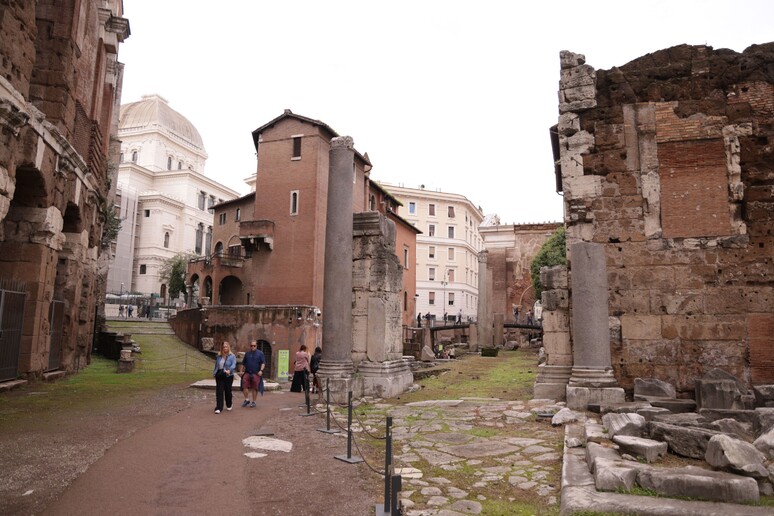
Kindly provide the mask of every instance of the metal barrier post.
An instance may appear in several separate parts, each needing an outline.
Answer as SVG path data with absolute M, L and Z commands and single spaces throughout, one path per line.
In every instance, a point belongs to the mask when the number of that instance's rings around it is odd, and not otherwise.
M 392 483 L 392 488 L 391 492 L 392 498 L 392 505 L 391 516 L 401 516 L 401 510 L 399 506 L 398 495 L 401 489 L 402 485 L 402 479 L 401 475 L 394 475 L 391 477 Z
M 352 392 L 351 389 L 348 393 L 348 412 L 347 441 L 347 456 L 340 455 L 335 457 L 335 458 L 351 464 L 355 464 L 364 461 L 364 459 L 357 457 L 353 457 L 351 453 L 352 447 L 352 431 L 351 427 L 352 423 Z
M 385 468 L 384 505 L 377 504 L 375 510 L 377 515 L 389 515 L 391 512 L 391 488 L 393 468 L 392 467 L 392 436 L 391 432 L 392 420 L 392 416 L 387 416 L 385 437 L 386 441 L 385 460 Z
M 300 415 L 305 417 L 315 415 L 311 411 L 310 393 L 309 382 L 308 378 L 309 374 L 307 373 L 304 378 L 304 384 L 303 386 L 305 394 L 306 413 L 300 414 Z
M 330 421 L 330 386 L 329 388 L 330 379 L 326 378 L 326 429 L 318 429 L 318 431 L 331 434 L 340 432 L 336 429 L 331 430 Z

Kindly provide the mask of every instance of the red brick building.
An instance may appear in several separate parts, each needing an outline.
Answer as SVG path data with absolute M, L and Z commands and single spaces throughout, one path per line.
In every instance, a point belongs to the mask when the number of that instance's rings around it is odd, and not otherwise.
M 213 255 L 190 263 L 186 282 L 192 286 L 193 298 L 203 304 L 225 305 L 298 306 L 305 310 L 323 309 L 323 282 L 326 216 L 328 210 L 327 189 L 330 140 L 339 135 L 324 122 L 297 115 L 287 109 L 283 114 L 252 132 L 259 160 L 254 193 L 214 206 Z M 414 261 L 417 229 L 395 214 L 399 201 L 370 179 L 371 164 L 367 156 L 356 152 L 353 174 L 353 206 L 331 208 L 358 211 L 379 211 L 395 222 L 397 252 L 404 266 L 403 316 L 404 324 L 411 324 L 415 294 Z
M 124 65 L 117 61 L 118 46 L 130 33 L 120 0 L 46 1 L 4 2 L 0 5 L 0 324 L 0 381 L 21 377 L 36 378 L 50 371 L 74 371 L 88 364 L 98 316 L 105 291 L 105 273 L 113 239 L 111 185 L 115 185 L 115 165 L 118 159 L 117 122 Z

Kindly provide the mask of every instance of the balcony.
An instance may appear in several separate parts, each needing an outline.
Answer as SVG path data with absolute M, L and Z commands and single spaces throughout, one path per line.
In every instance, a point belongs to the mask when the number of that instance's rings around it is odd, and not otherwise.
M 245 249 L 258 249 L 261 243 L 265 243 L 269 247 L 269 251 L 273 249 L 274 231 L 275 225 L 273 221 L 269 220 L 253 220 L 251 221 L 241 221 L 239 224 L 239 237 Z

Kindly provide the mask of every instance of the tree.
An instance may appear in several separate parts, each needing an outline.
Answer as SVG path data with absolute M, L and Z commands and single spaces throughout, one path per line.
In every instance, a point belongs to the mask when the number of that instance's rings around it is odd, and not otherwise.
M 535 256 L 530 266 L 530 270 L 536 298 L 540 299 L 543 287 L 540 281 L 540 268 L 566 264 L 566 237 L 565 228 L 561 227 L 552 234 L 543 245 Z
M 160 278 L 166 282 L 170 299 L 177 298 L 181 292 L 185 292 L 185 276 L 188 262 L 195 255 L 188 253 L 178 253 L 164 262 L 160 269 Z

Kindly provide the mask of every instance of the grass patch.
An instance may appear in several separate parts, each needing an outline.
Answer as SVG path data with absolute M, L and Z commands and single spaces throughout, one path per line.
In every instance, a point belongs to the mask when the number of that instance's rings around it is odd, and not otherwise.
M 516 500 L 512 501 L 504 500 L 491 500 L 489 499 L 481 502 L 482 506 L 482 513 L 491 516 L 551 516 L 559 514 L 559 508 L 555 507 L 535 506 L 537 505 L 520 502 Z
M 173 335 L 138 335 L 132 336 L 142 350 L 141 355 L 136 355 L 136 365 L 133 373 L 117 373 L 117 362 L 92 354 L 91 363 L 79 372 L 54 383 L 37 382 L 25 385 L 4 395 L 0 407 L 0 430 L 7 424 L 22 424 L 26 417 L 43 418 L 49 413 L 61 409 L 94 409 L 117 400 L 157 391 L 163 388 L 179 385 L 186 385 L 198 380 L 211 377 L 213 364 L 212 359 L 183 343 Z M 136 326 L 129 323 L 123 323 L 123 327 Z M 111 330 L 116 330 L 111 323 Z
M 473 436 L 481 438 L 491 438 L 499 435 L 502 433 L 498 429 L 492 428 L 487 428 L 475 427 L 465 432 Z
M 643 488 L 639 486 L 635 486 L 630 489 L 625 489 L 620 487 L 615 491 L 620 494 L 653 497 L 660 497 L 660 495 L 655 491 L 651 489 Z
M 496 398 L 510 400 L 526 400 L 532 397 L 533 386 L 537 372 L 536 354 L 529 350 L 517 350 L 513 351 L 501 352 L 498 357 L 483 357 L 470 355 L 461 360 L 447 362 L 442 366 L 450 370 L 438 376 L 431 376 L 418 382 L 422 388 L 418 391 L 401 395 L 398 399 L 403 403 L 436 399 L 456 399 L 464 397 Z

